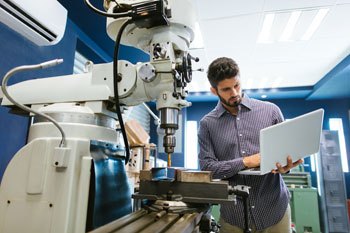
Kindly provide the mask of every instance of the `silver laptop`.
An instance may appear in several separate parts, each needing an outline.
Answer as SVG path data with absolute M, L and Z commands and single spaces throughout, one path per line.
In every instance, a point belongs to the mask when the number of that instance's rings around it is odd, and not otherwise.
M 294 162 L 298 160 L 318 152 L 320 145 L 320 139 L 323 121 L 324 109 L 319 109 L 314 111 L 266 128 L 260 131 L 260 149 L 261 161 L 260 168 L 252 168 L 240 171 L 238 174 L 247 175 L 262 175 L 270 172 L 271 170 L 276 169 L 276 163 L 279 163 L 283 166 L 287 165 L 286 157 L 290 156 Z

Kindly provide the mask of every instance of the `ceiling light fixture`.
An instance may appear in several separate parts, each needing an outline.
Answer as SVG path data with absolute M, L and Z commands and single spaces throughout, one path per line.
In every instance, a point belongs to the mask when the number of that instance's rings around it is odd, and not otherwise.
M 261 95 L 261 98 L 265 99 L 266 97 L 267 99 L 267 95 Z
M 282 34 L 279 40 L 282 41 L 289 41 L 291 37 L 297 22 L 301 14 L 301 11 L 294 11 L 291 13 L 286 26 L 284 29 Z
M 316 30 L 317 30 L 324 18 L 327 14 L 329 10 L 328 8 L 323 8 L 318 11 L 312 22 L 305 33 L 302 37 L 301 40 L 310 40 Z
M 258 43 L 268 43 L 270 42 L 269 39 L 272 26 L 275 17 L 275 13 L 268 13 L 270 14 L 265 14 L 262 30 L 261 31 L 258 38 Z

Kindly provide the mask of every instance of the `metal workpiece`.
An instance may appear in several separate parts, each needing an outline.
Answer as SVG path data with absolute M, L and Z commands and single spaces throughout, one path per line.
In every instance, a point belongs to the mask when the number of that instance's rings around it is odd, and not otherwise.
M 175 178 L 178 169 L 170 167 L 165 167 L 161 168 L 153 168 L 149 170 L 141 170 L 140 173 L 140 180 L 147 180 L 151 181 L 151 180 L 155 181 L 160 180 L 175 180 L 176 176 Z
M 152 181 L 161 180 L 175 180 L 181 182 L 191 182 L 208 183 L 212 181 L 212 172 L 208 171 L 190 171 L 185 168 L 177 167 L 154 167 L 154 168 L 147 170 L 141 170 L 140 173 L 140 180 Z
M 207 183 L 212 182 L 212 172 L 208 171 L 192 171 L 185 169 L 187 168 L 173 167 L 157 167 L 149 170 L 141 170 L 140 173 L 140 180 L 152 181 L 161 180 L 175 180 L 181 182 L 186 182 Z M 219 182 L 224 182 L 228 183 L 225 181 L 221 181 Z M 214 181 L 217 182 L 219 181 Z
M 177 170 L 177 175 L 176 179 L 181 182 L 189 182 L 206 183 L 210 183 L 212 180 L 212 172 L 208 171 L 193 171 L 181 170 Z

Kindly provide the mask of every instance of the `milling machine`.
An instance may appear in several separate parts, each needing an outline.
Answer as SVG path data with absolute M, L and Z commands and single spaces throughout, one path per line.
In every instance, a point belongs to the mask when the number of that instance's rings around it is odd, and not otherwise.
M 2 81 L 1 105 L 11 108 L 11 113 L 24 114 L 34 117 L 29 131 L 27 144 L 16 153 L 5 171 L 0 188 L 0 232 L 77 233 L 91 231 L 131 213 L 131 195 L 127 181 L 124 165 L 129 159 L 129 150 L 121 113 L 123 106 L 132 106 L 156 99 L 161 121 L 160 127 L 166 130 L 163 145 L 166 153 L 172 154 L 176 143 L 174 134 L 178 126 L 178 115 L 181 108 L 191 106 L 185 99 L 187 95 L 186 87 L 192 78 L 191 60 L 198 60 L 188 53 L 190 43 L 194 37 L 195 12 L 187 0 L 122 0 L 118 1 L 104 0 L 106 12 L 96 9 L 89 1 L 85 0 L 87 6 L 96 12 L 107 17 L 107 31 L 109 36 L 116 41 L 114 62 L 105 64 L 90 64 L 85 73 L 25 81 L 11 86 L 7 88 L 7 80 L 18 71 L 45 68 L 63 62 L 58 60 L 37 65 L 17 67 L 7 73 Z M 134 65 L 128 61 L 118 60 L 118 49 L 120 43 L 138 48 L 150 54 L 150 61 Z

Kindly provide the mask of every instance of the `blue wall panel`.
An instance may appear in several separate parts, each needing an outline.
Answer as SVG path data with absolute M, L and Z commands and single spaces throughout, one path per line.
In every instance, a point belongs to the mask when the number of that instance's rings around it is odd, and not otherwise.
M 10 29 L 5 25 L 0 22 L 0 80 L 11 69 L 17 66 L 24 65 L 35 64 L 58 58 L 64 58 L 64 63 L 54 67 L 44 70 L 28 71 L 17 74 L 10 79 L 8 85 L 35 78 L 47 77 L 60 75 L 71 74 L 73 70 L 73 65 L 76 37 L 74 33 L 68 25 L 64 37 L 57 45 L 45 47 L 40 47 Z M 26 117 L 19 116 L 8 113 L 8 108 L 0 106 L 0 181 L 6 168 L 12 157 L 26 142 L 29 119 Z

